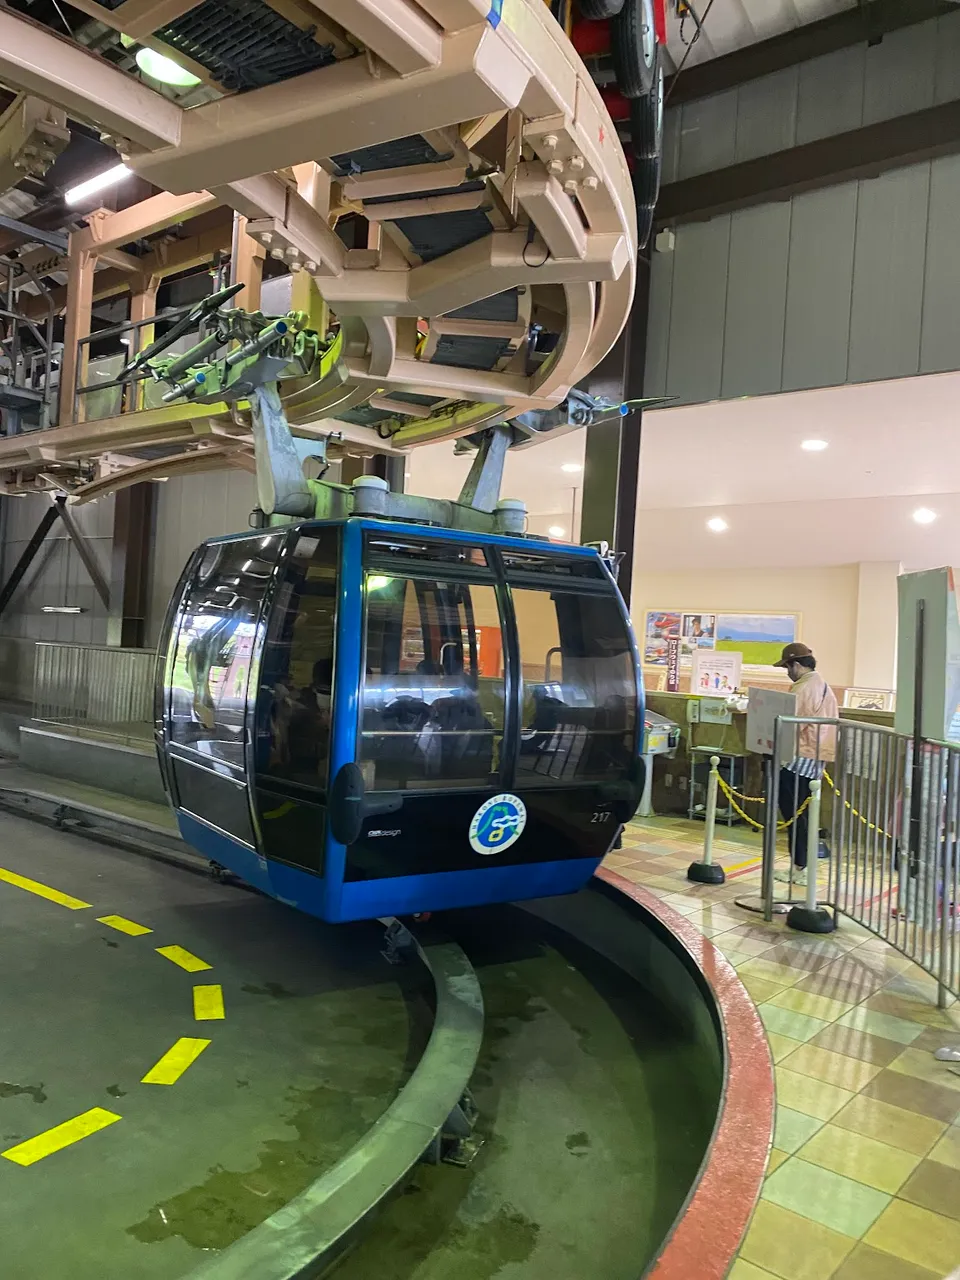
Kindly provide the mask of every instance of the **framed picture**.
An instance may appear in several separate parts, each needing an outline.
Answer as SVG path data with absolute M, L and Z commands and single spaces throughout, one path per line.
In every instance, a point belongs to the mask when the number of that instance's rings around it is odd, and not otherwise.
M 870 711 L 893 711 L 895 707 L 895 692 L 891 690 L 873 689 L 850 687 L 844 690 L 843 701 L 843 708 Z

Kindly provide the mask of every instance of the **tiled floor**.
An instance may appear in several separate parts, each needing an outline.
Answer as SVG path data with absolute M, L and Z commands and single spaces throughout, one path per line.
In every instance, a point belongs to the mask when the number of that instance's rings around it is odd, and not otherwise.
M 737 897 L 757 898 L 760 844 L 747 833 L 719 831 L 714 855 L 729 874 L 725 886 L 696 886 L 686 880 L 687 865 L 700 855 L 703 826 L 676 819 L 649 819 L 630 823 L 622 849 L 606 859 L 611 869 L 642 884 L 703 930 L 729 959 L 760 1010 L 776 1065 L 777 1111 L 775 1138 L 761 1200 L 730 1276 L 734 1280 L 939 1280 L 960 1265 L 960 1076 L 933 1058 L 932 1050 L 946 1043 L 960 1043 L 960 1004 L 938 1011 L 934 981 L 880 940 L 846 920 L 835 934 L 817 937 L 788 930 L 781 916 L 771 924 L 734 904 Z

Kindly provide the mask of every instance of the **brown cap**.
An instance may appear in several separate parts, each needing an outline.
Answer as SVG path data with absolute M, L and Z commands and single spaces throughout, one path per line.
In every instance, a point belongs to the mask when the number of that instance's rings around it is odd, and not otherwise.
M 785 668 L 792 662 L 800 658 L 813 657 L 812 650 L 804 644 L 799 642 L 795 642 L 786 645 L 782 652 L 781 659 L 773 664 L 776 668 Z

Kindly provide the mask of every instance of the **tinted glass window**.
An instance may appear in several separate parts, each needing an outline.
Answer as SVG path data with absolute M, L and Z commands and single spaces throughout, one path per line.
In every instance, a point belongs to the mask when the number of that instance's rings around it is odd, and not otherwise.
M 283 572 L 273 600 L 261 673 L 257 725 L 257 774 L 325 789 L 329 754 L 332 706 L 332 687 L 338 577 L 339 533 L 331 528 L 299 538 Z
M 517 621 L 523 692 L 518 782 L 552 784 L 620 779 L 631 766 L 637 713 L 636 678 L 626 625 L 617 601 L 611 597 L 513 588 L 512 593 Z
M 522 573 L 548 574 L 554 578 L 581 578 L 602 579 L 605 575 L 600 561 L 592 556 L 565 556 L 561 553 L 547 555 L 526 552 L 504 551 L 503 562 L 508 577 Z
M 465 544 L 455 541 L 436 541 L 414 538 L 389 537 L 377 534 L 368 534 L 365 541 L 367 555 L 398 557 L 415 561 L 442 562 L 448 566 L 461 565 L 483 568 L 487 566 L 486 554 L 482 547 Z
M 242 770 L 244 763 L 244 735 L 247 692 L 255 649 L 260 605 L 284 535 L 278 533 L 259 538 L 212 544 L 205 551 L 185 597 L 179 620 L 171 680 L 171 742 L 191 749 L 211 763 L 222 762 Z
M 452 786 L 489 785 L 499 774 L 504 712 L 503 648 L 496 596 L 493 586 L 394 577 L 372 571 L 366 577 L 365 677 L 362 698 L 360 760 L 368 789 L 382 790 Z

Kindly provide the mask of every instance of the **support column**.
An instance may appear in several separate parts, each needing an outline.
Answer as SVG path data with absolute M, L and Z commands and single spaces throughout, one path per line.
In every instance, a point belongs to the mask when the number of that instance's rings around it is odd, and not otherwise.
M 156 486 L 151 483 L 141 483 L 117 490 L 114 500 L 114 521 L 110 576 L 110 608 L 107 629 L 107 644 L 122 647 L 141 648 L 145 646 L 150 560 L 153 537 L 153 518 Z
M 638 495 L 642 409 L 625 416 L 586 428 L 586 443 L 580 539 L 584 543 L 604 541 L 623 554 L 619 576 L 620 591 L 629 607 L 634 569 L 634 548 Z M 615 402 L 642 397 L 643 388 L 649 302 L 651 245 L 647 245 L 638 262 L 637 289 L 629 320 L 618 341 L 585 382 L 585 389 L 593 394 L 607 396 Z
M 156 313 L 156 299 L 162 276 L 150 275 L 141 278 L 139 285 L 131 294 L 130 305 L 130 322 L 139 322 L 153 317 Z M 147 326 L 135 331 L 134 341 L 129 350 L 129 354 L 131 358 L 153 342 L 155 335 L 154 326 Z M 132 384 L 128 395 L 133 399 L 130 409 L 139 410 L 144 407 L 145 379 Z
M 878 689 L 894 689 L 896 685 L 898 610 L 898 577 L 903 569 L 900 562 L 863 562 L 859 564 L 857 616 L 853 684 L 858 687 Z
M 243 283 L 245 288 L 236 301 L 244 310 L 253 311 L 258 310 L 260 306 L 264 253 L 263 247 L 246 233 L 248 219 L 236 212 L 234 213 L 231 249 L 230 284 Z
M 78 342 L 90 335 L 95 265 L 95 259 L 92 254 L 79 248 L 77 244 L 77 233 L 70 233 L 68 244 L 68 270 L 63 358 L 61 363 L 59 389 L 59 425 L 65 425 L 83 419 L 83 403 L 76 404 L 76 388 L 85 382 L 89 350 L 84 346 L 83 357 L 78 360 Z

